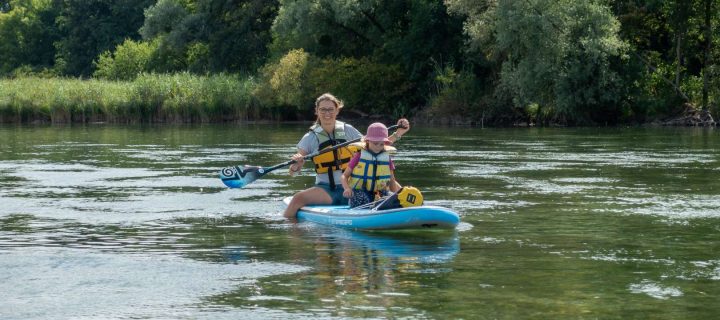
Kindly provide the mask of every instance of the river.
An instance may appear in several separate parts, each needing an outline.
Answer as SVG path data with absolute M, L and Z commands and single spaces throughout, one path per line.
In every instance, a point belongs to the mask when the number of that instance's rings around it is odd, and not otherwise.
M 451 232 L 356 232 L 288 221 L 282 217 L 281 199 L 313 184 L 309 164 L 299 178 L 275 171 L 242 189 L 226 189 L 216 175 L 223 166 L 242 164 L 269 166 L 288 160 L 307 124 L 144 126 L 89 125 L 85 126 L 0 126 L 0 319 L 92 319 L 125 318 L 179 319 L 396 318 L 421 319 L 563 319 L 596 318 L 713 319 L 720 311 L 720 130 L 696 128 L 422 128 L 416 125 L 397 145 L 396 164 L 398 181 L 421 189 L 427 203 L 457 210 L 463 222 Z

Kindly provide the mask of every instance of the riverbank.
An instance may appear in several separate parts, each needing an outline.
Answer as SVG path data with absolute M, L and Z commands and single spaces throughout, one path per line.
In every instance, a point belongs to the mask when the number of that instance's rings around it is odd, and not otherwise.
M 301 110 L 297 107 L 269 102 L 262 84 L 252 77 L 222 74 L 203 76 L 186 73 L 172 74 L 144 74 L 131 81 L 110 81 L 95 79 L 52 78 L 30 77 L 10 79 L 0 79 L 0 123 L 208 123 L 274 121 L 312 121 L 314 116 L 310 110 Z M 534 121 L 523 113 L 499 114 L 466 114 L 451 107 L 416 108 L 409 114 L 367 114 L 348 106 L 343 111 L 342 118 L 360 122 L 382 121 L 388 123 L 394 122 L 398 117 L 409 117 L 414 123 L 447 126 L 502 127 L 529 127 L 535 125 Z M 682 114 L 626 124 L 635 125 L 670 126 L 712 126 L 716 124 L 710 111 L 701 111 L 689 105 L 684 105 Z M 544 126 L 566 126 L 559 121 Z

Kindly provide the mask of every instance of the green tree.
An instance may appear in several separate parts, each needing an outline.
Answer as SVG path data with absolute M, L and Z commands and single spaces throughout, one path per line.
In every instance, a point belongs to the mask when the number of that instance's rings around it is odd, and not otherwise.
M 720 38 L 720 31 L 717 27 L 720 19 L 716 0 L 665 1 L 651 0 L 642 1 L 615 1 L 613 9 L 622 24 L 621 36 L 631 44 L 633 57 L 642 68 L 628 80 L 628 84 L 637 83 L 640 87 L 636 95 L 641 105 L 657 106 L 648 114 L 668 115 L 681 111 L 682 102 L 689 102 L 707 109 L 718 92 L 713 84 L 717 77 L 717 70 L 720 58 L 714 49 Z
M 367 58 L 340 58 L 336 59 L 323 59 L 309 74 L 310 82 L 314 91 L 312 97 L 327 91 L 342 97 L 345 104 L 344 111 L 354 111 L 360 114 L 368 114 L 398 117 L 403 116 L 408 116 L 410 105 L 412 101 L 411 92 L 413 85 L 409 80 L 401 65 L 377 63 Z
M 302 1 L 282 0 L 280 4 L 280 9 L 273 25 L 273 52 L 279 56 L 294 48 L 301 48 L 317 57 L 339 59 L 345 57 L 361 58 L 366 57 L 379 64 L 392 65 L 400 65 L 405 73 L 416 85 L 417 92 L 411 94 L 424 99 L 435 63 L 456 63 L 461 66 L 462 26 L 462 18 L 449 15 L 442 0 L 399 1 L 319 0 Z
M 143 11 L 145 16 L 143 24 L 139 31 L 143 39 L 147 40 L 151 40 L 159 36 L 169 33 L 191 13 L 179 2 L 175 0 L 160 0 L 156 3 Z
M 720 40 L 720 32 L 717 27 L 720 26 L 720 18 L 717 12 L 720 10 L 717 5 L 715 0 L 704 0 L 702 9 L 703 15 L 703 28 L 704 30 L 702 39 L 704 44 L 703 57 L 703 79 L 702 106 L 705 111 L 709 110 L 710 106 L 710 95 L 714 93 L 716 99 L 720 99 L 720 86 L 711 86 L 713 75 L 716 80 L 720 77 L 720 55 L 716 55 L 713 59 L 712 49 Z M 711 92 L 711 88 L 714 88 L 713 92 Z
M 52 4 L 52 0 L 19 0 L 13 2 L 12 7 L 8 1 L 1 4 L 0 17 L 0 62 L 0 74 L 6 74 L 21 66 L 26 66 L 33 69 L 52 68 L 55 50 L 52 43 L 57 39 L 57 31 L 54 27 L 54 18 L 58 11 Z
M 263 105 L 279 110 L 299 112 L 301 117 L 312 116 L 313 99 L 324 92 L 333 92 L 344 99 L 346 112 L 352 112 L 363 115 L 372 114 L 390 116 L 407 116 L 409 101 L 409 91 L 412 85 L 400 66 L 376 63 L 367 58 L 342 58 L 334 59 L 330 58 L 320 59 L 300 49 L 290 51 L 275 62 L 266 64 L 261 70 L 261 84 L 254 94 Z
M 207 32 L 201 40 L 208 45 L 209 57 L 209 69 L 215 71 L 234 71 L 253 72 L 266 61 L 269 46 L 272 40 L 270 29 L 277 14 L 278 4 L 276 0 L 269 1 L 265 0 L 213 0 L 198 2 L 197 10 L 204 18 L 204 22 Z
M 138 31 L 144 21 L 143 10 L 155 2 L 152 0 L 129 0 L 123 1 L 101 0 L 62 0 L 62 9 L 57 19 L 58 26 L 61 32 L 61 39 L 56 42 L 57 51 L 56 64 L 66 74 L 76 76 L 87 76 L 92 73 L 93 63 L 101 53 L 112 49 L 127 39 L 139 40 L 140 36 Z
M 265 62 L 269 45 L 271 41 L 270 28 L 277 12 L 277 2 L 256 0 L 215 0 L 182 2 L 174 0 L 161 0 L 145 12 L 146 19 L 140 32 L 146 40 L 160 38 L 159 52 L 163 53 L 159 58 L 163 56 L 169 57 L 169 61 L 158 61 L 161 70 L 188 69 L 197 72 L 207 72 L 236 71 L 253 72 Z
M 190 26 L 198 19 L 193 19 L 188 4 L 184 4 L 176 0 L 159 0 L 157 3 L 144 10 L 145 19 L 143 25 L 139 31 L 145 41 L 153 41 L 157 42 L 157 48 L 148 67 L 153 71 L 164 72 L 170 72 L 187 70 L 188 66 L 187 52 L 190 46 L 190 42 L 194 40 L 195 36 L 189 34 Z
M 469 38 L 468 53 L 492 58 L 500 67 L 496 95 L 511 99 L 515 108 L 524 109 L 534 105 L 538 106 L 539 121 L 552 121 L 576 123 L 606 122 L 618 118 L 621 112 L 619 105 L 622 84 L 612 65 L 621 58 L 625 44 L 618 38 L 619 24 L 607 6 L 598 1 L 540 0 L 504 1 L 454 0 L 448 1 L 449 9 L 467 17 L 465 29 Z

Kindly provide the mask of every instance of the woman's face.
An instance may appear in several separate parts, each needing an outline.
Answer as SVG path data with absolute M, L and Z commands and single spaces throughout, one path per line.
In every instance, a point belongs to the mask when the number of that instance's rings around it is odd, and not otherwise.
M 324 122 L 330 121 L 334 121 L 338 113 L 338 109 L 335 104 L 335 103 L 329 100 L 322 100 L 316 108 L 316 114 L 321 121 Z

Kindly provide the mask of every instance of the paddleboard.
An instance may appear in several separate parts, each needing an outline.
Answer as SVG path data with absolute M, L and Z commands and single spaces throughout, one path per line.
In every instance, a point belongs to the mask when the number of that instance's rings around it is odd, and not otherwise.
M 324 225 L 330 225 L 345 228 L 361 230 L 406 229 L 454 229 L 460 221 L 457 213 L 444 207 L 426 205 L 414 207 L 384 210 L 362 209 L 350 209 L 348 205 L 307 205 L 298 210 L 297 217 L 298 221 L 308 221 Z M 287 206 L 293 197 L 288 197 L 282 200 Z

